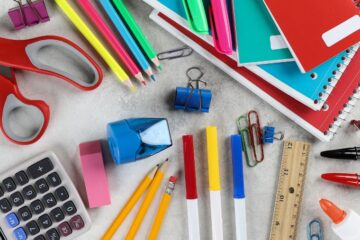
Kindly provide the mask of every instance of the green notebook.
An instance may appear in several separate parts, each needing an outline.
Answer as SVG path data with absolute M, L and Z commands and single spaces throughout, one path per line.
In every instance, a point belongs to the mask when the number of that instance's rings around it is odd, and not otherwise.
M 233 0 L 236 37 L 237 38 L 238 62 L 239 65 L 243 65 L 250 64 L 254 65 L 289 61 L 293 61 L 293 58 L 287 46 L 264 4 L 263 0 Z

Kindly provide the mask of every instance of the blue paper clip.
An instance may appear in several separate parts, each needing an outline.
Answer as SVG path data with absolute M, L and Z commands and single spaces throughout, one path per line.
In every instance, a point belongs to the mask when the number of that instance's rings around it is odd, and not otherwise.
M 323 231 L 322 226 L 320 220 L 316 219 L 315 219 L 311 221 L 308 226 L 308 240 L 322 240 L 324 239 L 323 235 Z
M 201 79 L 204 74 L 198 67 L 192 67 L 187 70 L 186 74 L 189 80 L 187 88 L 179 87 L 176 88 L 175 107 L 175 109 L 179 109 L 187 111 L 208 112 L 210 107 L 212 96 L 211 90 L 205 89 L 200 89 L 200 83 L 202 83 L 206 86 L 207 83 Z M 197 71 L 197 76 L 192 76 L 191 72 Z M 196 83 L 194 88 L 193 83 Z
M 275 132 L 275 127 L 269 126 L 264 126 L 263 131 L 262 138 L 263 136 L 263 142 L 264 144 L 273 143 L 274 141 L 274 139 L 280 141 L 284 139 L 284 133 L 282 132 Z

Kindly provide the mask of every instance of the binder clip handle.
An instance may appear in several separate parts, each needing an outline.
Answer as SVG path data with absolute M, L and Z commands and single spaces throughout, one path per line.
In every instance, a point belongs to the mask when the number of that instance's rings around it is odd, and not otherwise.
M 281 141 L 284 139 L 284 133 L 282 131 L 276 132 L 275 131 L 275 127 L 269 126 L 264 126 L 263 131 L 263 142 L 264 144 L 269 143 L 273 143 L 275 139 L 276 140 Z
M 201 80 L 204 75 L 204 74 L 199 67 L 191 67 L 186 71 L 186 75 L 187 75 L 189 81 L 188 86 L 193 88 L 195 87 L 192 84 L 194 81 L 196 85 L 196 87 L 194 88 L 198 89 L 200 88 L 200 83 L 203 83 L 206 87 L 207 83 L 207 82 L 203 80 Z M 194 74 L 196 75 L 193 75 Z

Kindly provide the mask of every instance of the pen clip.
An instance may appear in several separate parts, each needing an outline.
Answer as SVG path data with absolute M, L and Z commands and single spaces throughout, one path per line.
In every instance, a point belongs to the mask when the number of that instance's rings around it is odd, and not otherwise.
M 189 25 L 192 30 L 198 33 L 205 34 L 207 34 L 209 30 L 208 27 L 205 11 L 204 11 L 202 3 L 197 2 L 200 5 L 195 6 L 193 3 L 191 7 L 189 1 L 190 0 L 183 0 L 183 4 Z M 192 11 L 198 11 L 198 14 L 196 14 Z
M 216 27 L 214 16 L 211 4 L 208 9 L 209 17 L 210 26 L 212 38 L 213 38 L 214 46 L 217 51 L 222 53 L 223 52 L 220 45 L 218 33 Z

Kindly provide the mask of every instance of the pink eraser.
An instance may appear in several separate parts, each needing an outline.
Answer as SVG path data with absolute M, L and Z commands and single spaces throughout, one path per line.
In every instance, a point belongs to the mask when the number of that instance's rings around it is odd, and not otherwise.
M 90 142 L 83 143 L 79 145 L 82 169 L 89 207 L 92 208 L 108 205 L 111 203 L 109 188 L 101 149 L 101 141 L 94 141 Z

